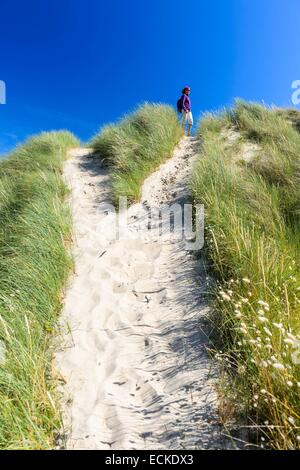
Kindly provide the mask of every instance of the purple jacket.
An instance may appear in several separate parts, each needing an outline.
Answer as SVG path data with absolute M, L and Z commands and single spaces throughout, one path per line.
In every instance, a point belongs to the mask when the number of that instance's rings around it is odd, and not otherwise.
M 191 101 L 189 97 L 190 96 L 188 96 L 184 94 L 183 95 L 183 111 L 188 112 L 192 111 L 191 110 Z

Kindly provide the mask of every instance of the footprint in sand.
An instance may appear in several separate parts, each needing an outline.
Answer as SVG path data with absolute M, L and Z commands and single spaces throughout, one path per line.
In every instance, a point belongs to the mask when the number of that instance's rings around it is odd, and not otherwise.
M 71 424 L 66 448 L 105 449 L 158 449 L 167 450 L 198 447 L 223 448 L 223 437 L 211 418 L 217 416 L 217 393 L 208 370 L 213 367 L 205 352 L 204 336 L 200 334 L 200 319 L 207 314 L 207 306 L 199 301 L 199 281 L 194 283 L 192 262 L 180 241 L 156 233 L 149 239 L 145 205 L 136 203 L 129 210 L 131 234 L 136 238 L 113 239 L 113 223 L 106 223 L 109 216 L 99 216 L 97 209 L 107 198 L 110 183 L 108 172 L 89 161 L 90 171 L 83 169 L 87 158 L 81 153 L 68 160 L 65 167 L 66 180 L 72 181 L 74 227 L 76 242 L 76 271 L 78 275 L 69 289 L 62 318 L 79 329 L 73 332 L 75 340 L 71 350 L 63 351 L 59 359 L 59 368 L 67 382 L 66 389 L 72 400 L 70 407 L 65 411 Z M 183 139 L 171 158 L 144 182 L 141 200 L 154 207 L 162 200 L 172 204 L 179 193 L 187 197 L 187 178 L 191 173 L 195 153 L 193 139 Z M 197 393 L 189 388 L 193 383 L 202 389 Z M 103 257 L 97 257 L 104 251 Z

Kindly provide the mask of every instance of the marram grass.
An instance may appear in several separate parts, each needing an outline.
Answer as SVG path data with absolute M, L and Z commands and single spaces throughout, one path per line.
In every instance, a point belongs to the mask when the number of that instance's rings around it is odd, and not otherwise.
M 247 417 L 250 428 L 256 432 L 258 446 L 279 449 L 300 449 L 300 249 L 300 191 L 299 187 L 300 135 L 288 118 L 289 114 L 255 104 L 238 101 L 235 107 L 218 115 L 209 115 L 200 122 L 199 132 L 203 145 L 193 176 L 192 190 L 195 200 L 206 205 L 206 250 L 211 267 L 218 276 L 218 287 L 214 293 L 215 313 L 213 319 L 216 323 L 218 335 L 222 340 L 218 357 L 229 375 L 229 382 L 223 391 L 224 398 L 235 405 L 236 416 L 240 413 Z M 258 144 L 259 151 L 247 163 L 242 159 L 243 145 L 250 142 Z M 239 132 L 238 140 L 228 144 L 228 131 Z
M 156 170 L 159 165 L 171 156 L 173 149 L 179 141 L 181 136 L 181 130 L 179 121 L 175 112 L 170 106 L 159 104 L 149 104 L 145 103 L 131 114 L 126 116 L 117 124 L 104 127 L 92 140 L 90 144 L 99 155 L 103 162 L 110 170 L 112 185 L 112 198 L 117 203 L 120 196 L 127 196 L 129 203 L 139 200 L 142 183 L 149 174 Z
M 67 190 L 61 176 L 63 162 L 67 149 L 79 143 L 70 132 L 47 132 L 30 139 L 23 145 L 19 147 L 0 163 L 0 363 L 0 449 L 45 449 L 54 447 L 55 434 L 60 425 L 60 415 L 55 403 L 54 384 L 51 368 L 51 353 L 49 347 L 49 338 L 53 330 L 61 305 L 61 293 L 72 263 L 67 246 L 70 242 L 71 222 L 68 207 L 64 202 Z

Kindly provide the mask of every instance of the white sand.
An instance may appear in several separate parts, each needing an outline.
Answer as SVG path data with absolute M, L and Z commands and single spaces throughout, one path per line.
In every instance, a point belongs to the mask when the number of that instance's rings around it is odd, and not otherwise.
M 203 294 L 207 288 L 201 260 L 196 261 L 193 254 L 183 249 L 183 242 L 157 234 L 150 240 L 146 241 L 146 205 L 183 200 L 187 194 L 187 184 L 195 151 L 196 140 L 184 138 L 172 157 L 144 182 L 141 204 L 135 204 L 128 212 L 131 234 L 136 236 L 135 240 L 131 238 L 115 240 L 113 233 L 115 215 L 96 211 L 108 199 L 109 177 L 100 164 L 83 149 L 74 149 L 65 167 L 65 176 L 72 190 L 72 208 L 74 221 L 76 273 L 67 292 L 61 320 L 65 333 L 60 340 L 61 347 L 56 354 L 56 365 L 67 383 L 62 387 L 66 445 L 67 449 L 165 449 L 224 448 L 226 444 L 218 421 L 215 370 L 205 351 L 207 339 L 202 329 L 209 310 Z

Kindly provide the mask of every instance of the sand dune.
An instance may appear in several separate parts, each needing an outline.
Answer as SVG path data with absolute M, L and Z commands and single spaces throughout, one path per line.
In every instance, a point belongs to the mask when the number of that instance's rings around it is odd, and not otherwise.
M 109 177 L 106 171 L 87 149 L 74 149 L 65 167 L 65 176 L 72 191 L 71 201 L 74 221 L 76 271 L 67 290 L 61 321 L 62 334 L 56 356 L 56 365 L 66 382 L 62 388 L 66 449 L 168 449 L 223 448 L 227 445 L 219 423 L 215 385 L 216 370 L 205 351 L 207 344 L 205 325 L 208 309 L 203 293 L 207 290 L 206 277 L 200 261 L 183 248 L 183 241 L 158 232 L 155 236 L 147 237 L 147 206 L 186 200 L 187 185 L 197 143 L 194 139 L 184 138 L 170 159 L 144 182 L 141 203 L 133 205 L 127 212 L 129 222 L 128 235 L 118 240 L 114 236 L 115 214 L 106 212 L 104 204 L 108 201 Z

